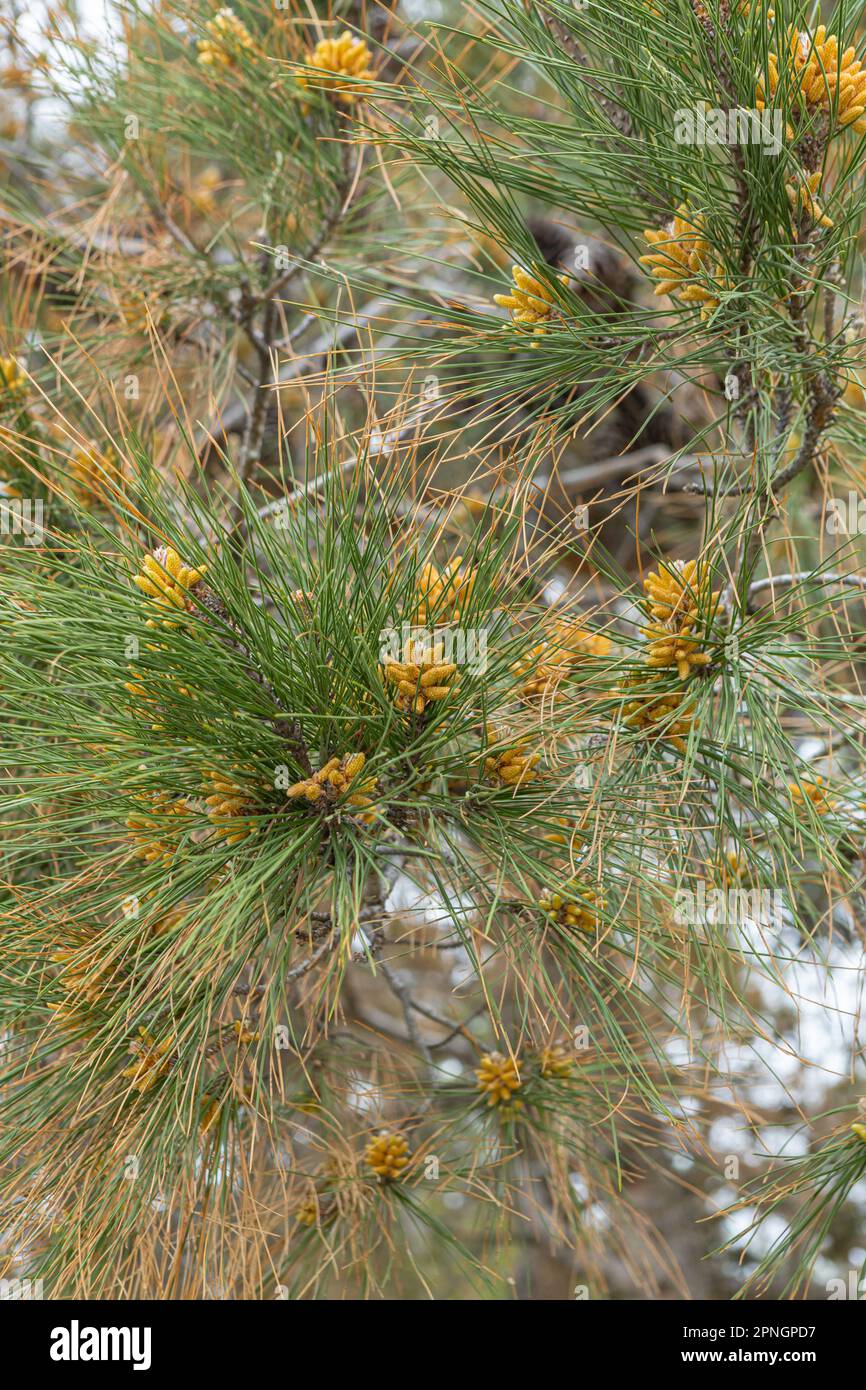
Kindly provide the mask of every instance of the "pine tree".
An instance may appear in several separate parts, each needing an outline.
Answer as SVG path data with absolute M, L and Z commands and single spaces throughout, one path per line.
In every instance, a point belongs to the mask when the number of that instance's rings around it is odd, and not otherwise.
M 5 28 L 0 481 L 4 781 L 2 813 L 0 1276 L 42 1278 L 50 1297 L 258 1298 L 535 1296 L 542 1254 L 556 1260 L 556 1297 L 692 1292 L 697 1269 L 672 1268 L 662 1206 L 685 1193 L 723 1293 L 802 1295 L 829 1249 L 845 1264 L 866 1154 L 856 996 L 864 937 L 863 319 L 861 315 L 866 99 L 862 11 L 841 3 L 822 15 L 794 1 L 624 0 L 619 5 L 491 0 L 414 25 L 398 4 L 379 8 L 123 1 L 111 41 L 91 39 L 73 4 L 54 8 L 40 33 L 14 13 Z M 791 1066 L 824 1068 L 800 1036 L 807 1000 L 838 1014 L 843 1057 L 815 1105 L 805 1108 Z

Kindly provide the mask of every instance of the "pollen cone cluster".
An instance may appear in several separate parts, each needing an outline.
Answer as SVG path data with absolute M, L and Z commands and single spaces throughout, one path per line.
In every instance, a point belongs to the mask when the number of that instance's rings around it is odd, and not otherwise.
M 684 692 L 659 692 L 646 685 L 647 673 L 629 678 L 625 683 L 627 689 L 634 689 L 638 692 L 624 704 L 623 717 L 625 725 L 644 734 L 649 738 L 669 741 L 681 752 L 687 752 L 686 740 L 692 728 L 694 715 L 694 703 L 686 700 Z
M 94 969 L 94 958 L 86 954 L 80 946 L 60 948 L 50 954 L 50 961 L 59 967 L 57 981 L 64 991 L 65 1000 L 47 1005 L 58 1017 L 70 1017 L 94 1006 L 104 994 L 106 989 L 105 970 L 101 968 Z
M 638 259 L 659 282 L 654 291 L 655 296 L 669 295 L 677 297 L 683 304 L 700 305 L 701 318 L 706 318 L 719 304 L 718 291 L 723 285 L 711 247 L 705 235 L 703 218 L 690 214 L 687 205 L 682 204 L 667 228 L 645 230 L 643 236 L 654 250 Z
M 543 1048 L 539 1054 L 539 1067 L 541 1075 L 546 1078 L 555 1079 L 561 1079 L 569 1076 L 573 1070 L 574 1060 L 571 1054 L 563 1044 L 552 1044 Z
M 373 806 L 378 780 L 375 776 L 359 780 L 366 763 L 365 753 L 359 752 L 341 757 L 333 756 L 315 773 L 288 788 L 286 794 L 291 799 L 302 799 L 322 809 L 330 808 L 335 802 L 342 800 L 348 808 L 364 810 Z M 363 819 L 372 819 L 368 813 Z
M 804 808 L 808 802 L 819 815 L 823 815 L 832 810 L 835 803 L 827 788 L 824 777 L 819 775 L 812 780 L 803 781 L 799 784 L 795 782 L 789 783 L 789 792 L 793 803 L 799 808 Z
M 409 1162 L 410 1152 L 408 1143 L 404 1137 L 391 1131 L 383 1131 L 368 1144 L 365 1153 L 365 1162 L 382 1181 L 393 1181 L 399 1178 Z
M 850 129 L 858 135 L 866 131 L 866 73 L 852 46 L 840 54 L 838 39 L 834 34 L 828 36 L 824 25 L 819 25 L 813 35 L 807 30 L 788 29 L 787 48 L 781 65 L 777 54 L 768 54 L 766 85 L 762 77 L 758 81 L 756 106 L 760 111 L 770 104 L 780 88 L 780 68 L 785 67 L 787 79 L 781 90 L 784 100 L 793 102 L 803 115 L 818 109 L 832 112 L 835 123 L 840 129 Z M 789 128 L 789 138 L 793 138 L 793 131 Z
M 223 7 L 217 13 L 205 26 L 209 37 L 198 41 L 198 64 L 204 67 L 228 68 L 236 64 L 240 50 L 251 50 L 255 47 L 253 38 L 243 23 L 230 7 Z
M 821 173 L 818 171 L 798 182 L 789 182 L 786 186 L 786 192 L 797 224 L 804 218 L 814 225 L 829 228 L 833 227 L 833 221 L 824 214 L 816 196 L 821 184 Z
M 311 85 L 333 93 L 343 105 L 350 106 L 368 94 L 370 89 L 363 86 L 364 80 L 373 80 L 376 74 L 371 65 L 372 55 L 366 43 L 345 30 L 337 39 L 321 39 L 307 59 L 307 67 L 312 70 L 310 78 L 300 74 L 297 80 L 303 85 Z
M 500 1105 L 515 1106 L 520 1103 L 512 1098 L 522 1085 L 515 1060 L 498 1052 L 492 1052 L 481 1057 L 479 1067 L 476 1071 L 477 1089 L 486 1100 L 486 1104 L 491 1107 Z
M 555 820 L 560 829 L 547 833 L 542 837 L 545 842 L 561 845 L 570 843 L 578 826 L 576 821 L 572 818 L 557 816 Z
M 166 817 L 189 814 L 189 808 L 184 800 L 171 798 L 168 793 L 154 793 L 138 797 L 148 808 L 148 813 L 137 813 L 129 817 L 125 823 L 135 847 L 135 854 L 147 863 L 172 861 L 177 850 L 177 841 L 166 835 Z
M 27 386 L 27 379 L 17 359 L 13 356 L 0 356 L 0 406 L 11 400 L 20 400 L 26 392 Z
M 514 668 L 515 674 L 523 677 L 522 694 L 526 700 L 541 698 L 552 692 L 586 658 L 604 658 L 610 654 L 611 640 L 602 634 L 595 634 L 575 624 L 557 622 L 548 638 L 534 646 Z
M 403 713 L 423 714 L 431 704 L 445 699 L 455 688 L 458 679 L 456 663 L 444 661 L 444 649 L 441 643 L 426 646 L 416 643 L 407 644 L 406 661 L 386 660 L 384 670 L 386 682 L 394 687 L 396 707 Z
M 239 1046 L 245 1046 L 260 1040 L 261 1036 L 260 1030 L 248 1029 L 242 1020 L 236 1020 L 233 1024 L 233 1029 L 236 1035 Z
M 149 598 L 168 626 L 173 626 L 165 615 L 173 610 L 188 611 L 193 607 L 189 596 L 203 577 L 204 569 L 196 569 L 185 564 L 172 547 L 160 547 L 152 554 L 145 557 L 140 573 L 133 577 L 133 584 Z M 156 625 L 152 620 L 149 625 Z
M 532 751 L 527 739 L 522 738 L 517 740 L 509 747 L 488 753 L 484 761 L 484 774 L 487 779 L 499 788 L 515 787 L 533 780 L 537 774 L 533 771 L 540 760 L 541 755 Z M 487 738 L 489 746 L 501 743 L 507 736 L 491 726 L 487 727 Z
M 247 790 L 232 777 L 213 770 L 206 770 L 205 775 L 205 789 L 211 793 L 204 798 L 208 817 L 218 834 L 230 844 L 238 843 L 256 831 L 258 825 L 249 818 L 255 814 L 255 806 Z M 235 767 L 232 771 L 242 771 Z
M 171 1055 L 176 1040 L 174 1036 L 170 1036 L 158 1042 L 145 1027 L 140 1027 L 138 1040 L 131 1044 L 130 1050 L 136 1058 L 135 1062 L 123 1070 L 121 1074 L 130 1079 L 132 1088 L 142 1094 L 146 1093 L 152 1089 L 171 1067 L 173 1059 Z
M 199 1111 L 199 1131 L 202 1136 L 206 1135 L 216 1124 L 221 1113 L 222 1107 L 218 1099 L 205 1094 L 201 1099 Z
M 176 693 L 195 701 L 195 695 L 188 687 L 177 682 L 171 674 L 165 672 L 153 677 L 154 682 L 163 682 L 161 686 L 148 684 L 148 680 L 141 672 L 130 666 L 129 671 L 132 679 L 123 683 L 126 690 L 132 697 L 132 711 L 136 717 L 146 722 L 151 721 L 150 726 L 152 730 L 157 731 L 165 727 L 163 721 L 157 717 L 161 701 L 159 691 Z
M 513 323 L 517 328 L 543 334 L 546 325 L 558 312 L 552 289 L 548 283 L 530 274 L 518 265 L 513 265 L 512 270 L 513 288 L 509 294 L 494 294 L 494 301 L 498 306 L 508 309 Z M 559 276 L 562 285 L 568 284 L 568 276 Z
M 544 893 L 538 900 L 538 905 L 541 910 L 555 919 L 558 924 L 566 929 L 594 932 L 599 922 L 599 914 L 604 910 L 605 900 L 601 893 L 577 879 L 572 879 L 561 891 Z
M 647 600 L 645 605 L 653 623 L 642 631 L 649 643 L 646 655 L 646 665 L 656 668 L 676 666 L 680 680 L 687 681 L 695 668 L 709 665 L 710 655 L 700 650 L 700 641 L 692 634 L 700 620 L 708 621 L 715 609 L 719 595 L 710 591 L 708 570 L 694 561 L 676 563 L 672 570 L 659 569 L 657 573 L 649 573 L 644 582 Z
M 462 556 L 456 556 L 442 571 L 430 562 L 422 568 L 418 583 L 418 604 L 414 619 L 416 625 L 423 625 L 433 620 L 445 623 L 460 621 L 470 601 L 476 581 L 476 571 L 472 566 L 461 572 Z
M 313 1227 L 318 1224 L 319 1214 L 319 1205 L 315 1196 L 310 1196 L 302 1200 L 295 1209 L 295 1219 L 298 1224 L 308 1227 Z
M 69 460 L 69 470 L 72 488 L 77 497 L 85 503 L 103 503 L 118 492 L 123 480 L 116 452 L 110 447 L 100 452 L 94 444 L 75 449 Z

